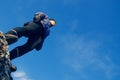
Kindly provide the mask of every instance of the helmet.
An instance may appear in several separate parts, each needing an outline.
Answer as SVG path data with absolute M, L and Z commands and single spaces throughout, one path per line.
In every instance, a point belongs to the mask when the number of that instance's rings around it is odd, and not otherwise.
M 47 16 L 45 14 L 41 12 L 38 12 L 34 14 L 34 15 L 33 21 L 36 22 L 40 22 L 38 21 L 42 20 Z

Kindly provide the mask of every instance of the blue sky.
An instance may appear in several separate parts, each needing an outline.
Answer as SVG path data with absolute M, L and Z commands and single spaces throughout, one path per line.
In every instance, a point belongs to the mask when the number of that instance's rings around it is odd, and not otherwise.
M 4 32 L 6 32 L 10 29 L 15 27 L 20 26 L 22 27 L 23 23 L 27 21 L 31 21 L 35 12 L 40 11 L 41 11 L 49 15 L 49 17 L 54 18 L 56 19 L 57 23 L 56 27 L 52 28 L 50 36 L 46 39 L 43 47 L 41 51 L 37 52 L 38 51 L 34 50 L 28 53 L 21 57 L 15 59 L 11 62 L 18 67 L 16 72 L 12 74 L 15 80 L 120 80 L 120 25 L 120 1 L 118 0 L 11 0 L 1 0 L 0 3 L 0 30 Z M 21 45 L 25 43 L 27 39 L 23 37 L 16 43 L 10 46 L 9 45 L 9 50 L 13 49 L 15 47 Z

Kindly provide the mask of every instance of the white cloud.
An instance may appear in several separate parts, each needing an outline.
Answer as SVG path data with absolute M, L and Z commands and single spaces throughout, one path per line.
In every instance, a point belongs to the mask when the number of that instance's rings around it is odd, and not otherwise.
M 89 76 L 92 75 L 85 72 L 88 70 L 89 73 L 89 69 L 93 74 L 95 74 L 94 71 L 98 71 L 98 75 L 100 73 L 102 73 L 103 76 L 108 79 L 111 80 L 115 75 L 116 74 L 115 69 L 118 66 L 114 63 L 113 63 L 111 59 L 107 54 L 110 54 L 108 53 L 103 52 L 105 51 L 101 51 L 103 46 L 105 45 L 101 43 L 103 42 L 100 42 L 96 39 L 92 38 L 88 38 L 88 35 L 81 35 L 81 36 L 74 34 L 67 34 L 66 36 L 65 34 L 63 38 L 62 36 L 62 41 L 64 45 L 64 47 L 66 50 L 66 54 L 63 55 L 67 55 L 64 58 L 64 64 L 68 65 L 70 67 L 74 70 L 81 75 L 82 75 L 83 79 L 84 79 Z
M 24 71 L 18 71 L 14 73 L 13 74 L 13 78 L 16 80 L 31 80 L 33 79 L 29 79 L 29 78 Z

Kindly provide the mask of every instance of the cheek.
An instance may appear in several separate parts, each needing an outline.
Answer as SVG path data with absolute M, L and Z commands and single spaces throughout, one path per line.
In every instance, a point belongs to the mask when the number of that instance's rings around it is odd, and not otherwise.
M 51 21 L 50 23 L 53 25 L 55 25 L 55 22 Z
M 53 26 L 57 25 L 54 23 L 56 22 L 51 23 L 53 24 Z

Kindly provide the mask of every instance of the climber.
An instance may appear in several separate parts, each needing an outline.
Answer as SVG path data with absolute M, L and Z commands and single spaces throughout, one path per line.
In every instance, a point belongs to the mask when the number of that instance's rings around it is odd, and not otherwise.
M 25 23 L 23 26 L 24 27 L 17 27 L 12 29 L 5 33 L 6 39 L 9 45 L 12 44 L 22 37 L 23 37 L 23 36 L 28 38 L 27 42 L 23 45 L 22 46 L 18 46 L 12 50 L 10 52 L 10 60 L 12 60 L 25 54 L 34 49 L 38 50 L 37 51 L 41 49 L 44 42 L 44 41 L 49 34 L 50 32 L 50 28 L 56 25 L 56 21 L 54 19 L 48 18 L 48 17 L 45 13 L 39 12 L 38 12 L 34 14 L 34 17 L 32 21 L 30 22 Z

